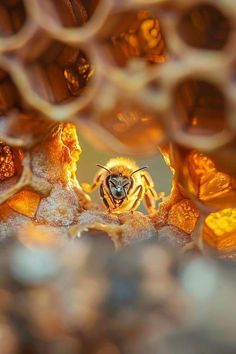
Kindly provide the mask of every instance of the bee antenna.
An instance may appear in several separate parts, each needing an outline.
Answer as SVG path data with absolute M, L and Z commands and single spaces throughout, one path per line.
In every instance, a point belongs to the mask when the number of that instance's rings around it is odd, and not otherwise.
M 130 176 L 131 176 L 137 172 L 142 170 L 150 168 L 147 166 L 143 166 L 145 167 L 142 167 L 132 172 Z
M 108 172 L 111 173 L 111 171 L 104 166 L 99 164 L 96 164 L 96 166 L 97 166 L 104 169 Z

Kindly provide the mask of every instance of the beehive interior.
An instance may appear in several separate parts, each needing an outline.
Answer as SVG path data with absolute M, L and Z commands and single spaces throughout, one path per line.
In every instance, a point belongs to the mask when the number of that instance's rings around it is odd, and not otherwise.
M 189 236 L 193 232 L 201 211 L 211 214 L 214 207 L 225 209 L 235 207 L 235 173 L 228 168 L 221 169 L 220 156 L 234 156 L 235 148 L 234 126 L 235 108 L 235 95 L 227 64 L 231 69 L 235 59 L 233 52 L 230 62 L 227 57 L 234 37 L 231 33 L 235 15 L 230 16 L 229 3 L 217 6 L 203 3 L 194 6 L 163 1 L 161 5 L 142 1 L 138 3 L 112 1 L 106 9 L 102 0 L 35 0 L 31 8 L 30 0 L 3 0 L 0 6 L 0 35 L 8 40 L 0 42 L 0 58 L 2 67 L 0 71 L 0 92 L 1 190 L 4 210 L 12 210 L 31 221 L 60 227 L 78 222 L 81 210 L 91 207 L 89 199 L 82 190 L 76 175 L 77 164 L 81 151 L 75 129 L 77 122 L 81 135 L 84 130 L 96 147 L 97 142 L 122 154 L 141 156 L 156 153 L 160 146 L 174 175 L 172 191 L 164 208 L 163 225 L 172 226 Z M 211 66 L 213 62 L 218 65 L 225 86 L 212 76 Z M 221 51 L 223 65 L 221 69 L 221 56 L 217 57 L 219 63 L 215 62 L 212 50 Z M 20 30 L 25 22 L 29 31 L 21 31 L 19 36 L 9 37 Z M 196 71 L 194 55 L 201 64 Z M 218 159 L 214 156 L 215 147 L 219 150 Z M 173 143 L 171 149 L 165 147 L 169 142 Z M 161 225 L 156 215 L 155 225 Z M 42 20 L 44 13 L 48 28 Z M 25 179 L 18 185 L 22 174 Z M 10 194 L 4 200 L 4 192 Z M 16 183 L 16 190 L 10 188 Z
M 233 0 L 126 0 L 0 0 L 0 280 L 0 354 L 139 354 L 195 354 L 236 353 L 235 328 L 235 267 L 212 259 L 210 255 L 232 262 L 236 261 L 236 95 L 235 77 L 236 12 Z M 145 187 L 146 199 L 151 205 L 154 198 L 157 207 L 150 213 L 143 208 L 115 213 L 118 202 L 113 199 L 107 160 L 119 156 L 133 158 L 141 169 L 135 179 L 126 165 L 134 194 L 124 193 L 123 202 L 132 197 L 137 205 Z M 84 187 L 95 180 L 97 199 Z M 114 206 L 108 211 L 102 197 L 109 197 Z M 156 194 L 146 171 L 146 167 L 155 184 Z M 113 178 L 120 180 L 120 168 Z M 96 176 L 99 165 L 104 173 Z M 102 181 L 108 193 L 103 195 Z

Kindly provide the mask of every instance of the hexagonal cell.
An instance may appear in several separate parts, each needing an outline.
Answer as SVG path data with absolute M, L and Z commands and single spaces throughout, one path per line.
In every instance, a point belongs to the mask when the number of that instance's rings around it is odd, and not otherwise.
M 206 243 L 219 251 L 230 251 L 236 249 L 236 208 L 227 208 L 210 214 L 206 217 L 205 222 L 203 228 L 203 238 Z
M 202 136 L 207 135 L 212 135 L 223 131 L 226 127 L 226 121 L 227 115 L 225 98 L 222 92 L 215 85 L 203 80 L 191 78 L 187 78 L 180 82 L 177 86 L 174 93 L 175 100 L 174 107 L 174 114 L 175 118 L 173 122 L 174 127 L 185 132 L 185 133 Z
M 3 0 L 0 4 L 0 37 L 8 37 L 13 35 L 19 31 L 23 26 L 25 22 L 26 18 L 26 13 L 24 5 L 23 0 Z
M 99 4 L 100 0 L 67 0 L 69 1 L 61 0 L 37 0 L 42 11 L 48 14 L 54 22 L 63 27 L 79 27 L 83 26 L 87 22 L 88 22 L 91 17 Z
M 122 100 L 118 100 L 113 110 L 101 113 L 98 120 L 100 126 L 102 127 L 123 144 L 135 154 L 148 154 L 157 152 L 158 148 L 158 144 L 164 140 L 165 136 L 163 123 L 160 114 L 144 107 L 134 102 Z
M 41 53 L 36 60 L 25 63 L 25 70 L 32 88 L 38 95 L 38 96 L 51 103 L 55 104 L 66 103 L 84 94 L 88 88 L 88 84 L 93 74 L 93 69 L 87 57 L 84 52 L 77 48 L 74 48 L 57 41 L 51 41 L 45 49 Z
M 43 116 L 38 113 L 33 111 L 23 103 L 19 91 L 11 78 L 7 72 L 0 68 L 0 139 L 9 142 L 10 144 L 19 146 L 31 145 L 37 142 L 48 129 L 48 124 Z
M 191 8 L 182 16 L 178 25 L 178 31 L 180 36 L 186 44 L 192 47 L 200 49 L 219 50 L 223 48 L 226 44 L 228 40 L 230 32 L 230 24 L 229 22 L 222 12 L 215 7 L 211 5 L 206 4 L 202 4 Z
M 144 10 L 140 10 L 135 12 L 133 11 L 115 14 L 110 17 L 101 33 L 101 45 L 106 57 L 116 65 L 124 68 L 131 59 L 140 58 L 150 64 L 160 64 L 165 62 L 167 58 L 167 54 L 165 42 L 161 28 L 160 20 L 157 18 L 148 11 Z

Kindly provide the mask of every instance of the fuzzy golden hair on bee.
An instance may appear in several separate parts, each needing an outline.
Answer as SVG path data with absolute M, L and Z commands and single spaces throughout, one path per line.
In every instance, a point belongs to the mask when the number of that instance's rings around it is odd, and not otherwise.
M 155 190 L 153 181 L 150 175 L 146 170 L 148 166 L 139 167 L 134 160 L 122 157 L 118 157 L 109 160 L 106 165 L 96 164 L 100 169 L 97 173 L 92 184 L 83 183 L 82 187 L 86 192 L 90 192 L 99 187 L 100 189 L 100 195 L 105 206 L 110 213 L 119 213 L 136 210 L 142 201 L 143 200 L 146 207 L 150 214 L 155 211 L 155 204 L 158 196 Z

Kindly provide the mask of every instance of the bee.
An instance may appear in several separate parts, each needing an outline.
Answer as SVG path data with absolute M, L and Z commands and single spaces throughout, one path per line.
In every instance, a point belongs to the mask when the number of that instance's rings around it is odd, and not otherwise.
M 97 164 L 100 169 L 95 176 L 93 183 L 91 185 L 87 183 L 83 183 L 82 186 L 85 191 L 89 193 L 99 187 L 100 189 L 100 195 L 109 213 L 121 213 L 125 211 L 130 211 L 132 212 L 137 209 L 143 199 L 144 199 L 144 203 L 149 213 L 154 213 L 156 201 L 161 197 L 155 192 L 154 185 L 152 178 L 146 170 L 148 166 L 140 167 L 134 161 L 127 158 L 119 157 L 110 159 L 106 165 L 104 166 Z

